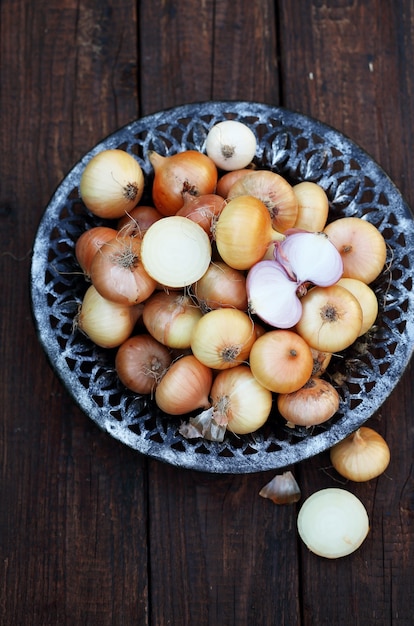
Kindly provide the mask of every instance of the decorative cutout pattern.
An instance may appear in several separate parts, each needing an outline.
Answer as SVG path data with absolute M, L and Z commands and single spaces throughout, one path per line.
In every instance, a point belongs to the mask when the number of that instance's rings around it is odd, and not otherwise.
M 412 215 L 397 189 L 378 165 L 355 144 L 336 131 L 310 118 L 279 108 L 248 102 L 213 102 L 183 106 L 143 118 L 121 129 L 100 143 L 81 160 L 62 182 L 45 211 L 35 239 L 32 265 L 31 288 L 34 317 L 39 339 L 53 368 L 76 402 L 97 425 L 115 438 L 142 453 L 174 465 L 215 473 L 248 473 L 284 467 L 325 450 L 349 434 L 368 419 L 383 403 L 395 387 L 411 357 L 414 341 L 413 264 L 414 229 Z M 145 155 L 152 149 L 162 154 L 170 154 L 187 149 L 203 149 L 209 127 L 224 119 L 236 119 L 248 124 L 257 135 L 259 143 L 256 159 L 258 166 L 276 171 L 293 183 L 308 179 L 321 185 L 329 196 L 331 220 L 346 216 L 363 217 L 377 226 L 385 237 L 389 250 L 386 268 L 373 286 L 379 300 L 379 313 L 377 324 L 351 347 L 331 361 L 330 375 L 342 398 L 339 412 L 327 423 L 311 429 L 287 427 L 276 411 L 261 430 L 249 436 L 237 437 L 229 434 L 222 443 L 185 439 L 178 433 L 179 419 L 163 415 L 149 397 L 140 397 L 124 388 L 117 378 L 114 368 L 115 351 L 99 349 L 74 328 L 74 320 L 87 285 L 74 256 L 75 242 L 84 229 L 102 223 L 86 210 L 79 196 L 79 179 L 86 164 L 96 153 L 109 148 L 122 148 L 137 157 L 144 171 L 147 191 L 141 202 L 150 201 L 152 169 Z

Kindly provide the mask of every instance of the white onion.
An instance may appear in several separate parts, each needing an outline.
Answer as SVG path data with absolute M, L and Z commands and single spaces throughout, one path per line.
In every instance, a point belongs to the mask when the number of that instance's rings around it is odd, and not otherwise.
M 353 494 L 343 489 L 335 488 L 326 488 L 313 493 L 304 503 L 300 510 L 297 521 L 298 531 L 301 538 L 310 550 L 317 555 L 332 559 L 342 557 L 350 554 L 359 548 L 369 532 L 369 521 L 367 512 L 361 501 Z
M 256 152 L 256 138 L 252 130 L 244 124 L 235 120 L 225 120 L 214 125 L 210 130 L 206 139 L 206 150 L 207 154 L 218 167 L 227 171 L 236 170 L 244 168 L 251 162 Z
M 148 274 L 159 283 L 167 287 L 176 288 L 185 287 L 199 280 L 207 270 L 211 260 L 211 244 L 208 236 L 200 225 L 185 217 L 175 215 L 160 219 L 151 225 L 142 239 L 141 260 Z

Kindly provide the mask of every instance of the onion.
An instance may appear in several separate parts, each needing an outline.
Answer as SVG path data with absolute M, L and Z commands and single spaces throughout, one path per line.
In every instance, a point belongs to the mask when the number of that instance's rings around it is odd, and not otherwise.
M 184 349 L 190 347 L 192 333 L 198 321 L 202 316 L 202 312 L 189 296 L 179 292 L 167 292 L 161 291 L 151 295 L 144 305 L 143 314 L 143 322 L 149 333 L 158 341 L 164 345 L 176 349 Z
M 300 509 L 297 521 L 298 532 L 302 540 L 313 553 L 326 558 L 339 558 L 350 554 L 359 548 L 365 539 L 369 531 L 369 520 L 365 507 L 357 497 L 344 489 L 328 488 L 316 492 L 309 496 Z
M 117 223 L 117 228 L 121 233 L 123 235 L 135 236 L 141 238 L 152 224 L 163 217 L 153 206 L 140 205 L 131 210 L 128 214 L 124 215 Z
M 313 359 L 311 351 L 307 343 L 297 334 L 290 330 L 276 330 L 268 332 L 256 339 L 250 351 L 250 365 L 252 373 L 263 386 L 276 393 L 289 393 L 301 388 L 311 376 L 313 365 Z
M 138 319 L 142 313 L 142 305 L 128 306 L 116 303 L 106 299 L 101 296 L 92 284 L 86 292 L 76 319 L 76 326 L 96 344 L 101 347 L 106 348 L 112 348 L 120 346 L 131 334 Z
M 366 333 L 373 325 L 378 315 L 378 301 L 375 292 L 365 283 L 357 279 L 347 278 L 341 278 L 337 284 L 344 287 L 354 295 L 360 304 L 362 311 L 362 325 L 358 336 L 360 336 Z
M 104 243 L 113 239 L 117 235 L 117 231 L 112 228 L 104 226 L 96 226 L 84 231 L 78 238 L 75 245 L 75 255 L 78 262 L 86 277 L 89 278 L 92 261 L 96 253 Z
M 228 203 L 221 212 L 215 227 L 214 236 L 218 251 L 223 261 L 233 268 L 241 270 L 248 269 L 257 262 L 261 260 L 272 238 L 272 230 L 270 216 L 264 204 L 252 196 L 239 196 Z
M 219 261 L 211 263 L 204 275 L 193 285 L 193 292 L 202 311 L 206 312 L 212 309 L 231 307 L 242 310 L 247 310 L 246 279 L 244 273 L 229 266 L 223 262 Z
M 253 323 L 247 314 L 237 309 L 224 308 L 210 311 L 199 320 L 193 331 L 191 342 L 191 349 L 196 358 L 209 367 L 220 370 L 231 368 L 241 364 L 248 359 L 251 347 L 255 341 L 256 335 Z
M 302 229 L 313 232 L 317 232 L 322 231 L 326 224 L 329 211 L 329 202 L 326 193 L 322 187 L 316 183 L 309 181 L 304 181 L 293 186 L 293 190 L 298 201 L 298 213 L 296 221 L 294 225 L 295 228 Z
M 294 392 L 286 394 L 279 394 L 277 398 L 277 405 L 280 413 L 288 423 L 308 427 L 326 422 L 336 413 L 339 407 L 339 395 L 335 388 L 327 381 L 319 377 L 311 377 L 304 386 Z
M 186 355 L 174 362 L 172 364 L 164 375 L 157 387 L 155 393 L 155 398 L 157 406 L 163 411 L 172 415 L 181 415 L 200 408 L 207 408 L 210 404 L 208 396 L 212 385 L 212 370 L 201 363 L 192 355 Z
M 212 237 L 214 224 L 225 205 L 224 199 L 220 196 L 215 194 L 205 194 L 198 196 L 194 196 L 187 192 L 183 195 L 184 201 L 183 205 L 175 215 L 189 218 L 190 219 L 201 226 L 209 236 Z
M 80 195 L 85 205 L 93 214 L 105 218 L 118 218 L 135 207 L 141 198 L 144 187 L 144 178 L 142 170 L 136 159 L 128 153 L 119 149 L 110 149 L 103 151 L 92 157 L 83 170 L 80 181 Z
M 371 428 L 363 426 L 345 439 L 331 448 L 330 453 L 330 457 L 332 464 L 338 473 L 344 477 L 355 482 L 362 482 L 370 480 L 377 477 L 385 471 L 389 464 L 390 460 L 390 450 L 387 443 L 381 435 Z
M 265 260 L 257 263 L 250 269 L 247 276 L 246 285 L 249 311 L 253 314 L 257 314 L 263 321 L 274 327 L 285 329 L 293 327 L 299 320 L 302 312 L 302 305 L 296 293 L 298 285 L 290 279 L 279 263 L 271 260 Z
M 252 160 L 256 152 L 257 143 L 256 138 L 252 130 L 247 126 L 241 122 L 234 120 L 226 120 L 216 124 L 209 130 L 205 144 L 207 155 L 213 160 L 217 167 L 227 171 L 245 168 Z
M 343 350 L 351 345 L 359 336 L 362 323 L 362 310 L 360 304 L 350 291 L 339 285 L 334 285 L 327 287 L 312 287 L 301 300 L 302 306 L 302 315 L 295 328 L 310 346 L 318 350 L 333 353 Z
M 275 258 L 285 269 L 289 276 L 300 284 L 308 282 L 324 287 L 334 284 L 342 277 L 343 267 L 341 255 L 325 233 L 317 232 L 294 231 L 286 235 L 284 240 L 275 243 Z
M 313 359 L 313 365 L 312 376 L 316 377 L 317 376 L 322 376 L 325 372 L 330 362 L 332 357 L 332 353 L 327 352 L 318 350 L 311 348 Z
M 245 176 L 236 181 L 229 191 L 227 198 L 231 200 L 236 197 L 240 196 L 249 195 L 259 199 L 264 203 L 268 210 L 271 217 L 271 222 L 274 229 L 282 234 L 288 229 L 293 227 L 296 221 L 298 212 L 298 202 L 291 185 L 280 174 L 266 170 L 258 170 L 249 173 Z
M 175 215 L 184 203 L 183 194 L 188 193 L 194 196 L 214 193 L 218 176 L 217 169 L 213 161 L 206 155 L 196 150 L 188 150 L 169 156 L 163 156 L 153 151 L 148 152 L 148 157 L 154 169 L 154 177 L 152 189 L 152 197 L 155 206 L 162 215 L 167 216 Z
M 344 217 L 328 224 L 324 231 L 341 254 L 344 268 L 343 277 L 358 279 L 368 284 L 374 281 L 383 269 L 386 259 L 386 245 L 384 237 L 374 225 L 362 218 L 354 217 Z
M 90 270 L 91 281 L 101 295 L 109 300 L 128 305 L 137 304 L 147 299 L 155 289 L 157 283 L 147 272 L 141 260 L 141 239 L 130 236 L 119 236 L 103 244 L 93 259 Z
M 246 174 L 251 173 L 252 169 L 248 168 L 245 168 L 227 172 L 217 180 L 216 193 L 224 198 L 227 198 L 230 189 L 235 182 L 241 178 Z
M 172 288 L 181 288 L 192 284 L 201 278 L 209 266 L 211 259 L 211 246 L 209 238 L 201 226 L 187 218 L 179 216 L 170 216 L 162 219 L 152 224 L 145 234 L 142 240 L 141 258 L 145 268 L 149 275 L 160 284 Z
M 148 394 L 152 393 L 158 384 L 165 372 L 171 364 L 172 358 L 168 348 L 158 342 L 151 336 L 145 333 L 128 338 L 118 349 L 115 360 L 115 366 L 117 374 L 121 382 L 129 389 L 140 394 Z
M 217 424 L 226 426 L 227 430 L 240 435 L 254 432 L 267 421 L 272 407 L 272 396 L 271 392 L 258 383 L 247 365 L 240 365 L 233 368 L 219 372 L 214 380 L 211 390 L 211 403 L 213 407 L 213 417 Z

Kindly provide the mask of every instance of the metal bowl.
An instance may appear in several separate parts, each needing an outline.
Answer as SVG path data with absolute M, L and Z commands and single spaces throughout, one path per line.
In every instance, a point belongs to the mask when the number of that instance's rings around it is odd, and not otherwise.
M 399 191 L 380 167 L 357 145 L 335 130 L 313 119 L 285 109 L 252 102 L 206 102 L 177 107 L 142 118 L 120 129 L 93 148 L 70 172 L 59 186 L 45 210 L 35 238 L 31 271 L 31 291 L 34 320 L 40 342 L 54 370 L 80 408 L 102 429 L 121 442 L 145 455 L 177 466 L 215 473 L 249 473 L 285 467 L 326 450 L 355 430 L 377 411 L 396 386 L 410 359 L 414 346 L 413 256 L 414 238 L 413 217 Z M 258 147 L 255 159 L 257 166 L 279 172 L 292 184 L 305 180 L 316 182 L 326 191 L 330 204 L 330 221 L 345 216 L 358 216 L 371 222 L 383 233 L 388 249 L 388 258 L 383 272 L 372 286 L 379 300 L 379 317 L 372 329 L 349 348 L 331 361 L 329 372 L 341 398 L 339 411 L 325 424 L 311 428 L 288 427 L 275 408 L 265 426 L 251 435 L 235 436 L 229 433 L 221 443 L 199 439 L 187 440 L 177 432 L 182 419 L 162 414 L 150 397 L 138 395 L 126 389 L 118 380 L 114 367 L 115 351 L 99 348 L 74 327 L 74 320 L 88 284 L 82 275 L 74 254 L 76 240 L 85 229 L 103 223 L 87 211 L 79 195 L 80 178 L 85 165 L 96 153 L 109 148 L 121 148 L 138 158 L 145 175 L 146 188 L 142 202 L 151 202 L 150 188 L 153 171 L 146 155 L 150 149 L 166 155 L 189 149 L 203 150 L 207 134 L 212 125 L 225 119 L 234 119 L 246 123 L 258 137 Z

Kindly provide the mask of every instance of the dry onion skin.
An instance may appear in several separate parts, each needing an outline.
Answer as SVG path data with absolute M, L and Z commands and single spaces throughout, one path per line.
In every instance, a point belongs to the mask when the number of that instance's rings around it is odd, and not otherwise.
M 354 482 L 364 482 L 377 477 L 383 473 L 389 465 L 390 459 L 390 450 L 388 445 L 382 436 L 373 429 L 363 426 L 345 439 L 331 448 L 330 453 L 330 458 L 333 466 L 340 475 Z
M 298 514 L 297 525 L 299 535 L 310 551 L 319 556 L 331 559 L 341 558 L 354 552 L 361 546 L 369 531 L 369 520 L 367 512 L 361 501 L 353 494 L 343 489 L 335 488 L 326 488 L 314 493 L 305 500 Z
M 136 206 L 142 197 L 144 186 L 144 177 L 141 167 L 132 155 L 120 149 L 109 149 L 101 152 L 94 156 L 86 165 L 80 178 L 80 195 L 87 208 L 95 215 L 109 219 L 119 218 Z
M 180 288 L 190 285 L 200 279 L 207 270 L 211 260 L 212 249 L 209 237 L 200 225 L 184 217 L 175 215 L 158 220 L 148 228 L 142 240 L 141 253 L 141 260 L 148 274 L 156 281 L 165 287 Z
M 259 493 L 261 497 L 269 499 L 276 504 L 292 504 L 298 502 L 301 497 L 301 491 L 297 482 L 291 471 L 286 471 L 279 475 L 277 475 L 262 488 Z

